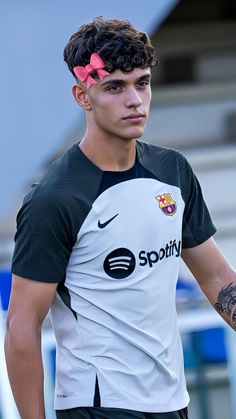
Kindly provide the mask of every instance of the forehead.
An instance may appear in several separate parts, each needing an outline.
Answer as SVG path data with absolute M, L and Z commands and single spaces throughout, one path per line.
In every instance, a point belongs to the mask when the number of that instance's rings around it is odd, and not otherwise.
M 114 71 L 110 74 L 105 77 L 104 77 L 103 81 L 105 82 L 115 80 L 122 80 L 127 82 L 131 82 L 142 77 L 146 76 L 150 76 L 151 72 L 150 68 L 134 68 L 133 71 L 132 71 L 128 73 L 123 72 L 119 69 L 118 69 Z

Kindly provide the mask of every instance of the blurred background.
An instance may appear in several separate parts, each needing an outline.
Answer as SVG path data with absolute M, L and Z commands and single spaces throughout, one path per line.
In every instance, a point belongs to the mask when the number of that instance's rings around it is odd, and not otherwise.
M 24 195 L 32 183 L 47 166 L 69 147 L 84 135 L 85 121 L 83 113 L 73 100 L 71 94 L 72 78 L 63 62 L 63 49 L 72 33 L 83 23 L 101 14 L 106 18 L 119 17 L 128 19 L 139 29 L 147 32 L 151 38 L 159 59 L 159 64 L 153 71 L 153 96 L 149 120 L 143 140 L 156 144 L 178 149 L 187 157 L 199 179 L 214 222 L 218 230 L 215 237 L 219 246 L 232 265 L 236 267 L 236 43 L 236 0 L 149 0 L 144 3 L 136 0 L 113 2 L 106 0 L 84 2 L 80 0 L 40 0 L 0 0 L 1 53 L 0 102 L 1 126 L 0 180 L 1 191 L 0 210 L 0 310 L 1 314 L 0 329 L 0 419 L 14 419 L 18 417 L 11 399 L 6 374 L 2 346 L 10 286 L 10 265 L 14 243 L 15 219 Z M 191 400 L 189 410 L 191 419 L 236 419 L 236 348 L 235 337 L 211 309 L 183 263 L 177 288 L 177 306 L 184 348 L 185 369 Z M 47 419 L 54 418 L 52 405 L 54 362 L 54 343 L 48 318 L 45 323 L 44 359 L 47 371 L 45 387 L 47 410 Z

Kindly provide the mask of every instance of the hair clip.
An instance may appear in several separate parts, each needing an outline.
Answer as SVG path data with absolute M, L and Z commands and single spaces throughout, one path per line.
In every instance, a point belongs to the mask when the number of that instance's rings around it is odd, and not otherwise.
M 96 53 L 93 53 L 90 58 L 90 63 L 85 66 L 77 66 L 73 68 L 73 71 L 78 79 L 83 82 L 85 82 L 88 88 L 92 85 L 97 83 L 97 82 L 90 74 L 94 72 L 96 72 L 101 80 L 107 75 L 111 74 L 105 70 L 104 71 L 105 64 L 101 57 Z

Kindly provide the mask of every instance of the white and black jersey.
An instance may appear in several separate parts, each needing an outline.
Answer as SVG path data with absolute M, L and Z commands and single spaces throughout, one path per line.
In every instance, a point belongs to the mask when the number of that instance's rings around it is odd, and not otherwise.
M 102 171 L 83 154 L 76 144 L 52 165 L 27 195 L 18 216 L 12 270 L 15 274 L 38 281 L 59 282 L 51 310 L 52 321 L 58 345 L 57 355 L 55 409 L 65 409 L 83 406 L 95 406 L 123 408 L 149 412 L 167 412 L 185 407 L 189 400 L 185 383 L 180 337 L 177 325 L 175 302 L 176 283 L 178 278 L 181 249 L 197 246 L 213 235 L 215 230 L 203 199 L 199 184 L 185 158 L 176 151 L 151 145 L 137 141 L 135 166 L 128 170 L 120 172 Z

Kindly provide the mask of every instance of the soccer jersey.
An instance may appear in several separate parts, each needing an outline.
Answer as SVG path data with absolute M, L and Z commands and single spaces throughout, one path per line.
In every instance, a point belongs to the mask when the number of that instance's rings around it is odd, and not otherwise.
M 186 160 L 179 152 L 137 141 L 135 165 L 131 169 L 120 172 L 102 171 L 88 159 L 76 144 L 50 167 L 27 195 L 18 216 L 12 270 L 15 274 L 38 281 L 59 282 L 51 310 L 52 322 L 57 342 L 57 355 L 55 401 L 55 409 L 65 409 L 83 406 L 97 406 L 123 408 L 148 412 L 164 412 L 181 409 L 187 405 L 189 400 L 184 377 L 182 350 L 175 306 L 175 294 L 181 249 L 196 246 L 208 239 L 215 231 L 198 182 Z

